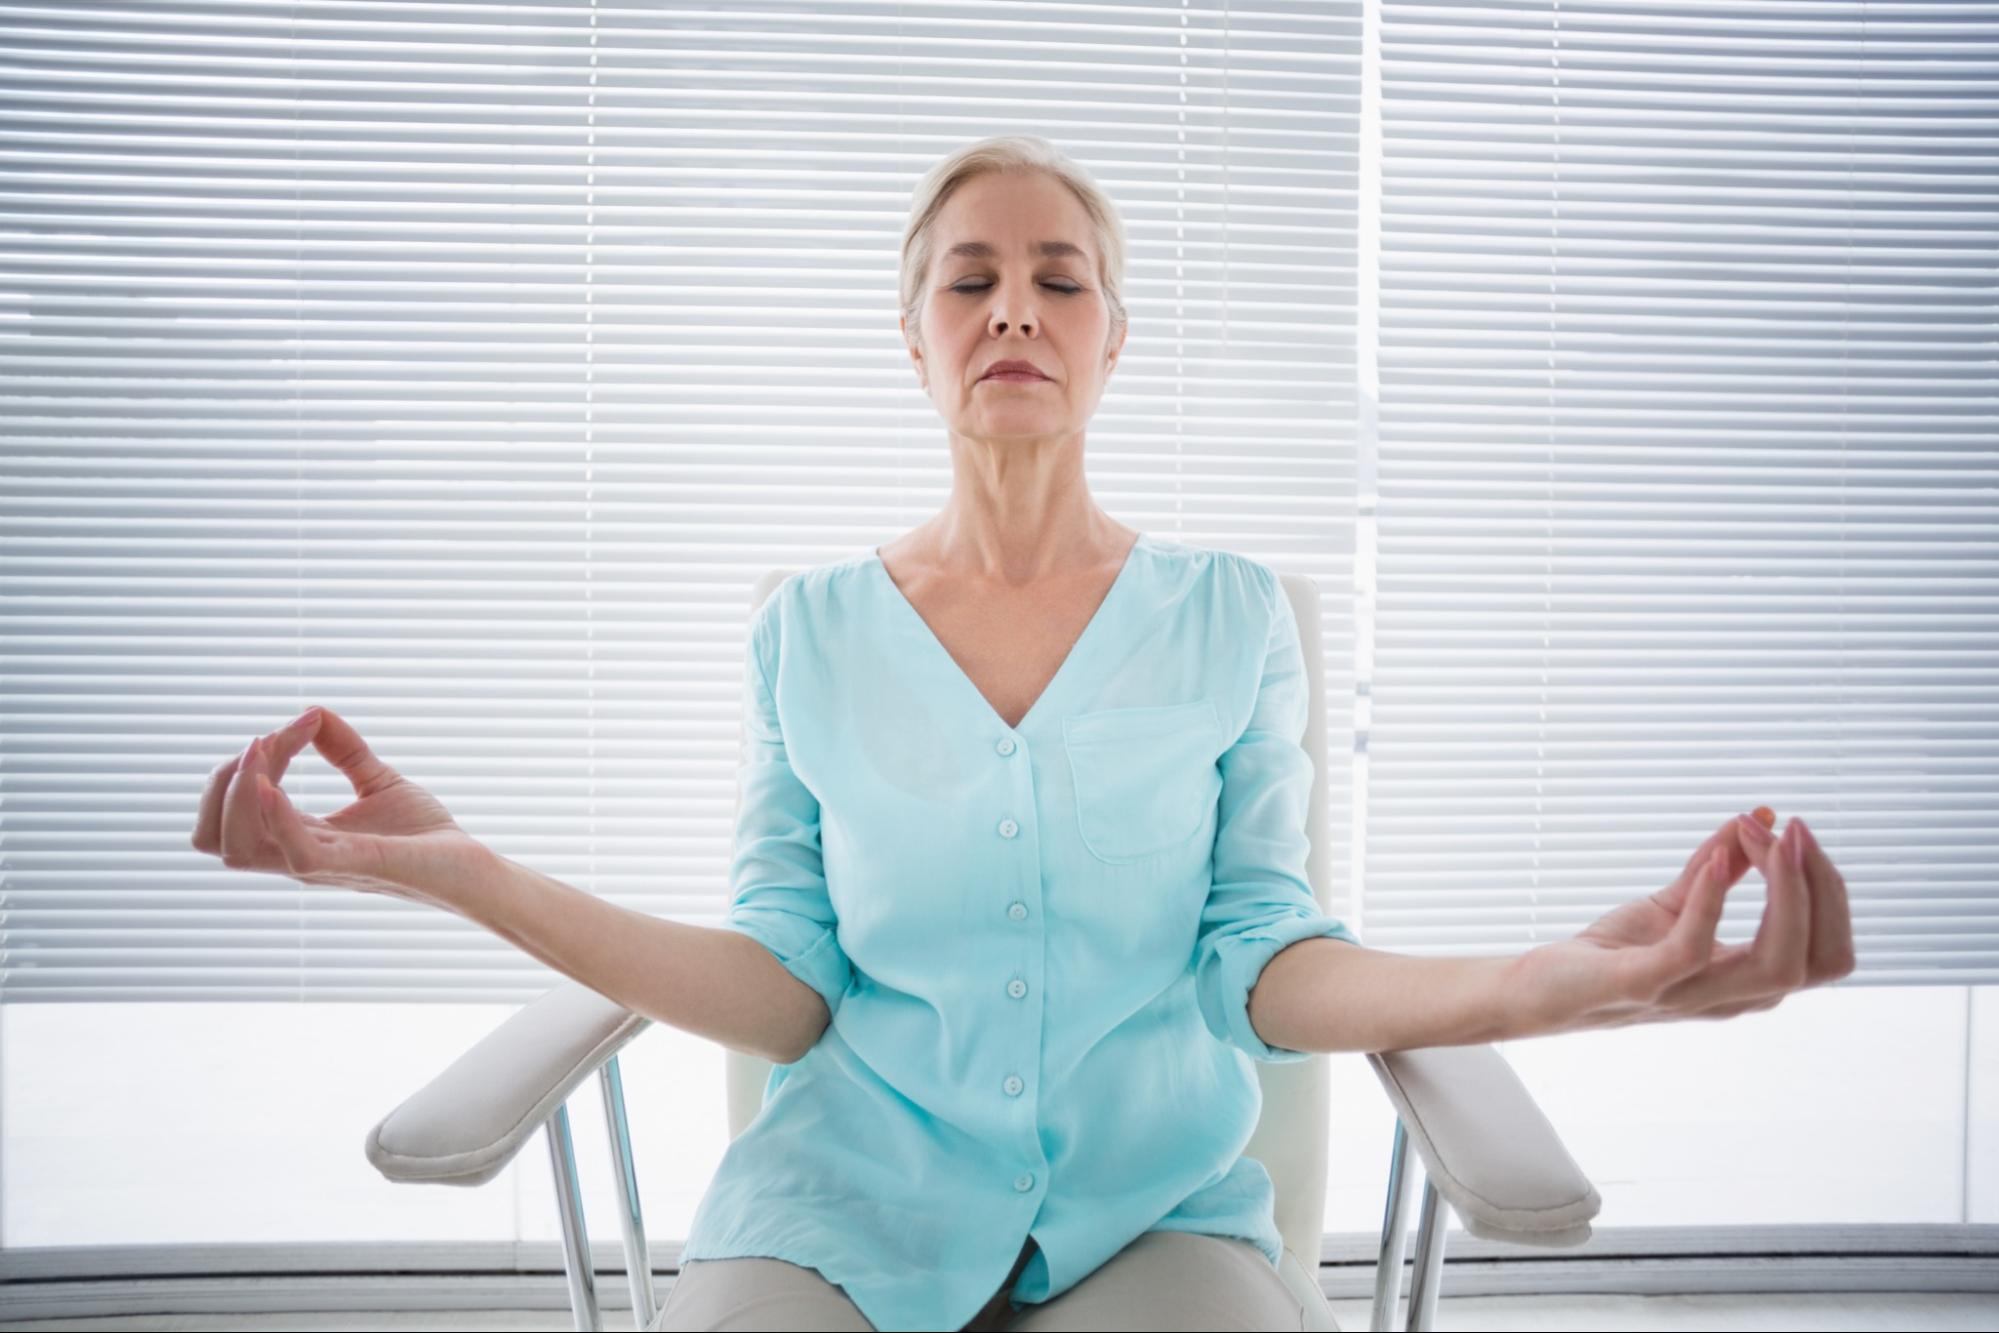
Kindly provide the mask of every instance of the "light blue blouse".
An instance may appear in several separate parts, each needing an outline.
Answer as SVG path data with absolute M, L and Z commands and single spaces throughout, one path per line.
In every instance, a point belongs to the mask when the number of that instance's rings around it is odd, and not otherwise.
M 1358 937 L 1318 908 L 1307 879 L 1307 690 L 1295 616 L 1273 569 L 1249 558 L 1141 534 L 1087 627 L 1018 727 L 1007 727 L 871 553 L 788 576 L 752 618 L 745 664 L 745 729 L 727 926 L 757 939 L 827 1002 L 833 1021 L 808 1054 L 772 1069 L 759 1114 L 730 1145 L 694 1216 L 683 1259 L 771 1256 L 819 1270 L 879 1329 L 959 1330 L 999 1289 L 1031 1234 L 1038 1248 L 1012 1290 L 1014 1309 L 1058 1296 L 1149 1229 L 1246 1238 L 1276 1266 L 1282 1249 L 1267 1170 L 1243 1152 L 1262 1107 L 1253 1061 L 1297 1061 L 1307 1054 L 1264 1044 L 1248 1021 L 1248 993 L 1271 956 L 1305 936 Z

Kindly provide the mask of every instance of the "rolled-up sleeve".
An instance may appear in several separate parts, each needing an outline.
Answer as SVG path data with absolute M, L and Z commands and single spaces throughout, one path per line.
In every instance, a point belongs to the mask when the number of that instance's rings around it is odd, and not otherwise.
M 1260 681 L 1248 725 L 1218 761 L 1223 777 L 1213 858 L 1213 883 L 1202 914 L 1193 961 L 1197 1002 L 1209 1032 L 1261 1062 L 1280 1063 L 1303 1060 L 1311 1053 L 1265 1044 L 1249 1021 L 1249 996 L 1268 960 L 1293 942 L 1318 935 L 1362 943 L 1340 919 L 1321 913 L 1307 874 L 1309 843 L 1306 824 L 1315 765 L 1302 744 L 1310 701 L 1297 623 L 1287 593 L 1268 566 L 1255 566 L 1263 575 L 1269 627 Z
M 738 800 L 730 874 L 731 902 L 724 926 L 758 940 L 797 978 L 821 994 L 831 1015 L 836 1014 L 852 978 L 852 966 L 837 937 L 838 922 L 828 894 L 821 847 L 819 802 L 789 764 L 772 686 L 773 636 L 771 626 L 779 596 L 774 592 L 753 618 L 744 665 L 743 755 L 738 770 Z

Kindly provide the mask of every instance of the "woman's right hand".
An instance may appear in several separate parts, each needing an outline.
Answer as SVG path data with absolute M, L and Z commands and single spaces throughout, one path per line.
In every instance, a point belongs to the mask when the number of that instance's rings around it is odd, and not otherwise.
M 212 769 L 200 805 L 191 845 L 234 869 L 281 873 L 309 884 L 343 887 L 451 908 L 493 875 L 493 853 L 464 832 L 434 796 L 381 761 L 345 719 L 323 707 L 311 709 L 276 731 L 253 739 L 242 752 Z M 294 808 L 280 785 L 288 764 L 308 742 L 349 779 L 359 799 L 323 819 Z

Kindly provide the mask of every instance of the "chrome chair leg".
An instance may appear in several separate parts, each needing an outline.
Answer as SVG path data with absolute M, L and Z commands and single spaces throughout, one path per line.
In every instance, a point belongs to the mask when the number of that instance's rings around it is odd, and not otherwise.
M 550 1152 L 563 1237 L 565 1268 L 576 1327 L 579 1333 L 599 1333 L 602 1327 L 596 1296 L 584 1213 L 578 1182 L 567 1105 L 559 1106 L 544 1126 Z
M 1413 1333 L 1426 1333 L 1434 1327 L 1434 1317 L 1441 1277 L 1441 1269 L 1449 1211 L 1434 1183 L 1426 1178 L 1419 1221 L 1406 1328 Z
M 629 1285 L 631 1290 L 636 1329 L 645 1332 L 658 1312 L 630 1141 L 625 1102 L 617 1057 L 612 1055 L 598 1070 L 621 1209 L 620 1217 Z
M 1372 1333 L 1385 1333 L 1394 1328 L 1400 1293 L 1408 1207 L 1408 1136 L 1406 1127 L 1399 1116 L 1396 1121 L 1388 1175 L 1387 1196 L 1377 1264 L 1374 1297 L 1369 1327 Z

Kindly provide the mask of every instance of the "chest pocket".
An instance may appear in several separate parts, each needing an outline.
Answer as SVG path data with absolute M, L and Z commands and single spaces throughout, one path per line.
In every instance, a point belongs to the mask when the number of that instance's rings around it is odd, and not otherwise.
M 1211 698 L 1180 704 L 1101 710 L 1064 717 L 1062 727 L 1075 793 L 1081 841 L 1091 854 L 1105 863 L 1129 863 L 1156 854 L 1184 841 L 1205 825 L 1220 790 L 1221 778 L 1216 763 L 1222 725 Z

